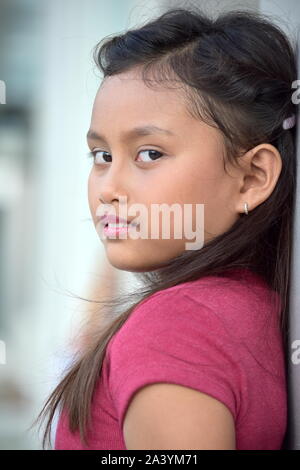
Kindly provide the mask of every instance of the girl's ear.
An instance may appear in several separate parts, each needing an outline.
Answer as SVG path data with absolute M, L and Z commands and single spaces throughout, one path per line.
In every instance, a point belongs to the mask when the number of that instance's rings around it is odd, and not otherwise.
M 276 147 L 267 143 L 262 143 L 247 152 L 239 158 L 240 168 L 240 176 L 239 195 L 237 199 L 237 212 L 244 213 L 244 205 L 247 201 L 249 212 L 269 198 L 273 191 L 276 185 L 282 170 L 282 161 L 280 153 Z

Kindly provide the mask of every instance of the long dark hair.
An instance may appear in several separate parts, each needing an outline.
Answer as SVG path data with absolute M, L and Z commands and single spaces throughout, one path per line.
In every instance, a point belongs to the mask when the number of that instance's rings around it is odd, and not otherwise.
M 296 175 L 296 127 L 286 130 L 282 128 L 282 121 L 296 111 L 296 106 L 292 101 L 292 84 L 296 78 L 296 40 L 291 41 L 281 29 L 271 21 L 269 16 L 245 10 L 224 12 L 215 19 L 211 18 L 197 7 L 189 8 L 172 8 L 137 28 L 127 30 L 124 34 L 106 37 L 93 48 L 93 57 L 104 78 L 139 67 L 145 84 L 153 86 L 157 83 L 166 86 L 184 86 L 187 108 L 192 115 L 219 129 L 222 133 L 226 159 L 237 164 L 240 155 L 263 142 L 272 144 L 279 150 L 282 160 L 282 169 L 275 188 L 269 198 L 246 214 L 242 214 L 230 229 L 210 240 L 199 250 L 188 250 L 158 269 L 148 272 L 135 274 L 142 283 L 138 292 L 124 294 L 116 299 L 108 299 L 97 301 L 106 307 L 106 321 L 99 321 L 99 329 L 93 333 L 87 349 L 76 355 L 63 378 L 50 395 L 34 424 L 44 415 L 50 413 L 43 439 L 43 449 L 48 434 L 50 444 L 51 423 L 57 406 L 67 410 L 71 432 L 79 430 L 82 441 L 87 446 L 86 432 L 90 422 L 91 403 L 95 386 L 100 375 L 107 345 L 112 337 L 120 328 L 138 304 L 154 293 L 185 282 L 195 280 L 207 275 L 219 275 L 230 268 L 248 268 L 262 276 L 271 288 L 279 294 L 281 301 L 280 326 L 287 356 L 290 263 L 291 256 Z M 124 300 L 130 303 L 124 309 Z

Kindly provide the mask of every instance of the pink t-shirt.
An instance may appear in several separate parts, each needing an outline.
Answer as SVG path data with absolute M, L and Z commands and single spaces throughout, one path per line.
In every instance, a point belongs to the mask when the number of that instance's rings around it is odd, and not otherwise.
M 287 402 L 286 379 L 283 346 L 278 319 L 278 314 L 271 304 L 271 296 L 277 296 L 259 275 L 245 269 L 236 269 L 221 276 L 207 276 L 155 293 L 137 306 L 108 344 L 102 370 L 95 391 L 92 409 L 92 432 L 88 433 L 89 446 L 85 447 L 80 441 L 79 432 L 71 434 L 68 428 L 66 414 L 61 412 L 56 431 L 54 450 L 65 449 L 126 450 L 122 429 L 126 411 L 133 396 L 139 389 L 147 384 L 162 382 L 178 384 L 206 393 L 224 403 L 233 415 L 236 432 L 236 449 L 241 450 L 280 450 L 287 426 Z

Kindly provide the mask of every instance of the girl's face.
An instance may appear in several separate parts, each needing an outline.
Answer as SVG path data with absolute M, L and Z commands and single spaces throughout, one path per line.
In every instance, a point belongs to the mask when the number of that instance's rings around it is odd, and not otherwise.
M 91 150 L 97 150 L 88 181 L 88 196 L 90 209 L 96 229 L 99 234 L 103 227 L 99 221 L 99 211 L 105 207 L 105 211 L 117 215 L 122 215 L 121 208 L 126 198 L 127 212 L 127 219 L 139 218 L 142 225 L 147 218 L 148 230 L 148 237 L 131 238 L 129 233 L 125 239 L 101 235 L 109 262 L 118 269 L 135 272 L 148 271 L 158 268 L 186 250 L 186 243 L 191 243 L 196 240 L 185 234 L 183 215 L 187 206 L 192 207 L 192 224 L 188 230 L 201 230 L 203 243 L 230 228 L 239 216 L 237 209 L 237 179 L 233 178 L 232 170 L 229 175 L 225 172 L 222 154 L 223 146 L 219 131 L 188 115 L 181 90 L 163 88 L 151 89 L 145 85 L 137 71 L 131 71 L 107 78 L 103 81 L 96 95 L 92 113 L 90 131 L 101 135 L 102 139 L 88 136 L 88 143 Z M 153 205 L 168 207 L 170 235 L 163 236 L 162 214 L 167 213 L 161 208 L 159 222 L 151 213 Z M 181 206 L 181 223 L 175 223 L 182 228 L 181 238 L 174 236 L 174 217 L 173 204 Z M 168 132 L 156 132 L 135 134 L 130 133 L 134 128 L 151 125 L 164 129 Z M 202 204 L 204 220 L 196 217 L 196 204 Z M 143 212 L 130 212 L 130 207 L 135 204 L 143 205 Z M 159 236 L 151 237 L 151 229 L 159 226 Z

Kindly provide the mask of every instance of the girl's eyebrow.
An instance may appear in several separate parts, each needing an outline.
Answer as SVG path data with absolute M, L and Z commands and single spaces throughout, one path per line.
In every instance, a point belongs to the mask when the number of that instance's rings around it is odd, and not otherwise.
M 126 141 L 131 140 L 137 137 L 142 136 L 146 136 L 156 134 L 158 133 L 168 135 L 175 136 L 176 134 L 169 130 L 158 127 L 154 125 L 145 125 L 143 126 L 135 127 L 132 129 L 123 133 L 123 137 L 122 140 Z M 90 129 L 86 135 L 87 140 L 95 140 L 99 141 L 106 142 L 105 137 L 101 135 L 94 130 Z

